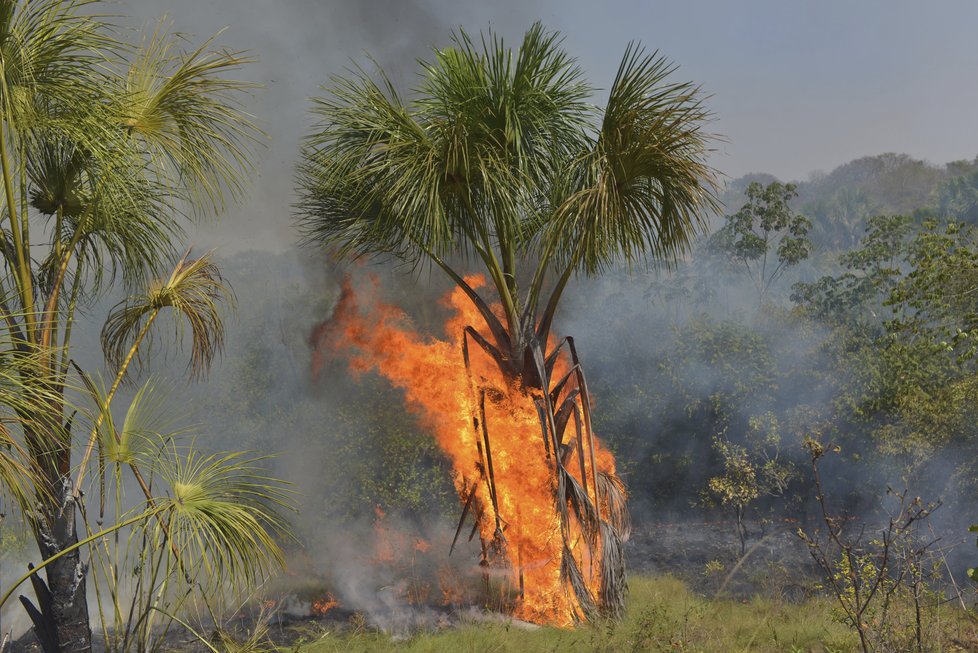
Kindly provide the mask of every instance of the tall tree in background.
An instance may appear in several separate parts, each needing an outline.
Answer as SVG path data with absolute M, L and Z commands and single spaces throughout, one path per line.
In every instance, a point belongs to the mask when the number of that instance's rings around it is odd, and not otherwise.
M 594 91 L 553 33 L 536 24 L 526 34 L 518 51 L 508 50 L 498 36 L 490 35 L 478 46 L 463 32 L 454 37 L 454 46 L 436 52 L 433 62 L 423 64 L 420 88 L 411 99 L 404 99 L 381 72 L 376 79 L 362 72 L 333 80 L 327 97 L 317 100 L 314 111 L 323 121 L 305 145 L 300 171 L 299 223 L 309 240 L 350 256 L 389 255 L 414 264 L 432 264 L 444 271 L 478 308 L 487 330 L 469 334 L 517 387 L 540 403 L 545 435 L 556 455 L 569 419 L 568 388 L 550 379 L 560 346 L 550 340 L 555 313 L 569 281 L 576 274 L 594 275 L 613 265 L 674 258 L 685 251 L 706 210 L 714 206 L 714 172 L 705 162 L 709 137 L 703 130 L 708 115 L 696 86 L 669 80 L 675 66 L 635 45 L 627 48 L 603 110 L 588 104 Z M 623 489 L 618 479 L 594 479 L 594 495 L 575 491 L 575 481 L 558 459 L 552 480 L 557 512 L 566 527 L 568 506 L 586 529 L 588 542 L 604 542 L 590 551 L 602 563 L 604 578 L 599 597 L 572 581 L 581 572 L 566 555 L 561 564 L 582 606 L 595 606 L 605 614 L 620 615 L 623 602 L 623 568 L 615 561 L 625 529 L 624 514 L 608 508 L 625 505 Z M 491 280 L 492 295 L 479 294 L 463 277 L 463 268 L 449 261 L 458 256 L 477 261 Z M 578 366 L 578 400 L 590 431 L 586 384 Z M 502 306 L 498 314 L 490 306 L 495 300 Z
M 808 238 L 811 222 L 808 218 L 795 212 L 790 208 L 789 203 L 797 194 L 794 184 L 782 184 L 776 181 L 764 186 L 757 182 L 750 183 L 746 190 L 747 202 L 734 214 L 726 216 L 726 224 L 710 238 L 709 245 L 711 249 L 727 257 L 737 266 L 741 266 L 757 291 L 759 300 L 763 301 L 772 287 L 789 267 L 793 266 L 808 258 L 812 245 Z
M 115 32 L 92 13 L 89 0 L 7 0 L 0 4 L 0 171 L 3 183 L 0 296 L 0 318 L 9 354 L 2 357 L 17 401 L 3 400 L 23 435 L 23 459 L 32 481 L 21 484 L 31 526 L 43 558 L 50 558 L 76 544 L 76 508 L 82 502 L 82 479 L 97 429 L 122 378 L 159 311 L 173 309 L 190 324 L 193 340 L 193 371 L 202 372 L 220 343 L 220 331 L 211 309 L 224 293 L 210 263 L 181 260 L 168 280 L 155 285 L 142 312 L 124 305 L 105 332 L 107 352 L 130 352 L 110 361 L 120 366 L 116 384 L 105 398 L 77 480 L 72 457 L 72 388 L 83 387 L 71 370 L 71 333 L 79 309 L 120 278 L 128 288 L 138 289 L 166 273 L 178 258 L 174 245 L 186 216 L 218 211 L 241 190 L 258 132 L 236 104 L 249 85 L 223 77 L 246 62 L 239 54 L 211 48 L 210 40 L 198 49 L 185 52 L 162 26 L 136 48 L 114 41 Z M 27 606 L 47 651 L 89 651 L 91 646 L 85 567 L 77 549 L 45 566 L 47 583 L 35 578 L 40 610 Z

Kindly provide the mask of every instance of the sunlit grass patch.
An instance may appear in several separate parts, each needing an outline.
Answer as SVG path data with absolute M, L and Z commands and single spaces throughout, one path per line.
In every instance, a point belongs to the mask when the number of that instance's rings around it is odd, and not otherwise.
M 402 651 L 413 653 L 450 651 L 454 652 L 539 653 L 558 651 L 684 651 L 711 652 L 852 651 L 857 645 L 857 640 L 844 626 L 831 620 L 831 602 L 825 599 L 811 599 L 803 603 L 774 602 L 760 598 L 745 602 L 730 600 L 712 600 L 695 595 L 679 580 L 669 577 L 631 579 L 626 617 L 621 623 L 599 622 L 569 630 L 544 627 L 530 628 L 516 622 L 472 623 L 420 634 L 408 639 L 396 640 L 384 634 L 362 629 L 326 634 L 298 649 L 303 653 Z

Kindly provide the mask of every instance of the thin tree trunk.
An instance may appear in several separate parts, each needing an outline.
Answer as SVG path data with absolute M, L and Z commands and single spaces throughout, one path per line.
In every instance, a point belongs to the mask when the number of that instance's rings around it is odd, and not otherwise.
M 37 578 L 34 583 L 38 611 L 28 610 L 34 625 L 35 631 L 46 653 L 89 653 L 92 649 L 90 624 L 86 590 L 87 565 L 81 562 L 80 549 L 76 549 L 45 567 L 46 583 Z M 57 491 L 56 499 L 65 508 L 49 515 L 46 524 L 38 527 L 39 553 L 44 560 L 78 543 L 75 523 L 75 508 L 70 496 L 70 486 L 65 482 Z M 26 597 L 21 597 L 21 601 L 27 605 Z
M 46 570 L 48 589 L 51 595 L 51 614 L 60 647 L 61 653 L 87 653 L 91 651 L 91 632 L 86 587 L 87 565 L 82 564 L 79 549 L 52 563 Z M 78 539 L 74 524 L 74 509 L 70 508 L 59 524 L 60 535 L 56 549 L 45 551 L 46 545 L 41 546 L 42 556 L 47 557 L 76 543 Z
M 91 653 L 92 640 L 87 599 L 87 565 L 82 562 L 80 549 L 76 549 L 51 562 L 45 569 L 46 583 L 38 575 L 31 578 L 37 603 L 36 607 L 24 596 L 19 597 L 34 625 L 36 635 L 45 653 Z M 61 405 L 47 406 L 49 418 L 35 413 L 33 423 L 38 430 L 31 439 L 45 443 L 52 448 L 40 470 L 46 488 L 41 496 L 40 514 L 33 526 L 41 558 L 46 560 L 77 544 L 76 515 L 76 503 L 71 493 L 70 470 L 70 434 L 66 433 L 60 421 Z

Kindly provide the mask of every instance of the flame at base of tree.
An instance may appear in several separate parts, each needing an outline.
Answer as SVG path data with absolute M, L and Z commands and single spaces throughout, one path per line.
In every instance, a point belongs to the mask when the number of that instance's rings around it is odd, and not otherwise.
M 445 299 L 454 312 L 445 325 L 446 340 L 427 338 L 412 330 L 402 310 L 374 301 L 362 301 L 347 280 L 332 317 L 313 337 L 317 346 L 313 362 L 314 373 L 322 366 L 322 347 L 347 355 L 353 372 L 375 371 L 404 391 L 407 407 L 435 437 L 453 465 L 454 482 L 463 506 L 455 539 L 478 536 L 482 545 L 482 566 L 504 573 L 519 597 L 514 614 L 524 620 L 563 626 L 601 614 L 620 617 L 625 593 L 622 543 L 629 536 L 624 487 L 616 475 L 614 459 L 591 432 L 588 391 L 571 342 L 552 343 L 537 352 L 538 368 L 549 392 L 524 386 L 520 380 L 507 375 L 479 343 L 486 340 L 474 326 L 485 322 L 462 290 L 457 288 Z M 474 288 L 485 283 L 479 276 L 465 279 Z

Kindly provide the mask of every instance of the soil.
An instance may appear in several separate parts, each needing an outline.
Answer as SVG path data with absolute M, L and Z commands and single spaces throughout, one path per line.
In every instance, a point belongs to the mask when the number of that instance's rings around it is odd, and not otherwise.
M 706 522 L 680 521 L 638 524 L 625 548 L 630 572 L 647 575 L 673 575 L 683 580 L 696 591 L 707 596 L 714 596 L 722 589 L 722 595 L 727 598 L 746 599 L 756 595 L 799 601 L 810 595 L 819 578 L 819 570 L 810 555 L 807 544 L 796 534 L 801 523 L 795 520 L 773 521 L 748 525 L 748 535 L 745 542 L 745 555 L 741 556 L 741 544 L 732 521 L 719 520 Z

